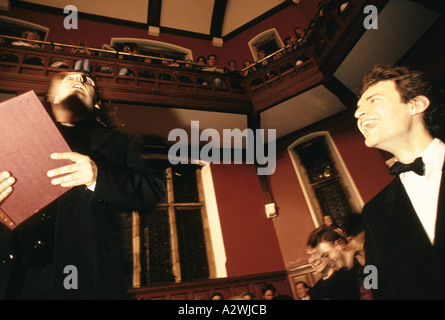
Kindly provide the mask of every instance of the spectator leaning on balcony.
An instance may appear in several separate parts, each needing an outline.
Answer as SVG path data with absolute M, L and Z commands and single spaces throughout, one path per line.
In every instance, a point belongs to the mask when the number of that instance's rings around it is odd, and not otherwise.
M 124 43 L 123 46 L 122 52 L 127 53 L 127 54 L 122 55 L 122 54 L 117 57 L 122 60 L 133 61 L 138 61 L 137 57 L 133 56 L 134 54 L 138 54 L 138 49 L 136 44 L 134 43 Z M 119 69 L 119 75 L 130 76 L 134 76 L 134 72 L 130 69 L 126 67 Z
M 224 69 L 216 65 L 217 57 L 215 54 L 210 54 L 207 59 L 207 65 L 209 65 L 201 70 L 205 71 L 210 72 L 224 73 Z M 221 87 L 223 86 L 223 82 L 221 78 L 215 77 L 214 80 L 214 85 L 217 87 Z
M 79 71 L 86 72 L 87 73 L 91 71 L 90 59 L 80 59 L 82 60 L 77 60 L 74 65 L 74 69 L 75 71 Z M 81 41 L 80 43 L 80 47 L 73 48 L 72 51 L 73 54 L 88 56 L 92 55 L 90 51 L 88 49 L 86 43 L 86 41 Z
M 304 28 L 300 27 L 296 27 L 294 30 L 294 35 L 291 40 L 293 47 L 293 49 L 297 49 L 299 47 L 303 45 L 307 42 L 307 38 L 305 34 L 306 32 Z
M 194 67 L 198 70 L 203 70 L 207 65 L 207 59 L 203 56 L 199 56 L 196 61 L 200 66 L 195 65 Z M 197 84 L 201 85 L 206 86 L 210 85 L 207 79 L 206 79 L 202 77 L 198 77 L 196 80 Z
M 41 48 L 40 44 L 31 41 L 21 40 L 17 40 L 19 41 L 14 41 L 10 44 L 17 46 L 22 46 L 36 49 L 40 49 Z M 29 31 L 24 31 L 21 36 L 22 38 L 32 40 L 36 40 L 40 41 L 41 39 L 39 35 L 36 31 L 32 30 L 27 30 Z M 24 63 L 34 65 L 38 65 L 42 66 L 43 62 L 41 58 L 33 56 L 30 57 L 24 60 Z
M 226 71 L 226 74 L 232 77 L 238 78 L 242 78 L 241 72 L 237 69 L 237 64 L 235 60 L 231 59 L 228 63 L 228 67 Z M 243 89 L 242 85 L 238 82 L 235 80 L 230 80 L 230 85 L 232 89 L 239 89 L 239 90 Z
M 28 31 L 24 31 L 21 35 L 21 38 L 31 40 L 41 41 L 41 38 L 37 32 L 33 30 L 26 30 Z M 40 44 L 36 43 L 32 41 L 20 40 L 16 40 L 18 41 L 14 41 L 10 44 L 18 46 L 24 46 L 39 49 L 41 48 Z
M 247 68 L 249 69 L 244 70 L 242 75 L 245 76 L 249 75 L 248 74 L 253 72 L 257 70 L 256 69 L 254 66 L 250 67 L 252 65 L 252 61 L 250 60 L 245 60 L 243 64 L 243 69 Z M 249 66 L 250 68 L 248 68 Z
M 268 65 L 268 59 L 264 59 L 267 57 L 266 51 L 261 49 L 261 50 L 258 51 L 258 61 L 262 61 L 261 62 L 257 62 L 255 66 L 259 67 L 263 67 Z M 273 70 L 266 72 L 265 79 L 266 81 L 275 76 L 276 76 L 276 74 Z

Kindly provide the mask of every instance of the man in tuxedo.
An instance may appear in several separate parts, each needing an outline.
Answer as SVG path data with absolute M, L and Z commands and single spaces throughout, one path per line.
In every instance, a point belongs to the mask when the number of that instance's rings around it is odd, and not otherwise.
M 148 212 L 161 199 L 164 189 L 156 171 L 142 158 L 143 146 L 134 138 L 121 133 L 111 127 L 99 98 L 97 84 L 93 77 L 85 73 L 69 72 L 56 75 L 51 83 L 48 98 L 50 111 L 58 128 L 73 152 L 59 153 L 55 150 L 51 157 L 54 161 L 54 168 L 46 174 L 54 185 L 70 188 L 66 193 L 21 224 L 13 231 L 0 224 L 0 298 L 9 299 L 125 299 L 127 286 L 121 239 L 122 234 L 120 213 L 136 210 Z M 0 202 L 13 193 L 14 176 L 3 167 L 0 182 Z M 72 160 L 69 165 L 60 165 L 60 159 Z
M 362 214 L 364 219 L 366 264 L 377 266 L 378 286 L 373 291 L 373 299 L 445 299 L 445 185 L 443 175 L 443 169 L 445 154 L 445 146 L 443 142 L 444 118 L 443 94 L 433 86 L 424 74 L 402 67 L 374 66 L 363 78 L 357 91 L 359 98 L 355 115 L 358 127 L 365 139 L 366 146 L 383 150 L 394 155 L 395 163 L 390 170 L 395 176 L 394 180 L 364 206 Z

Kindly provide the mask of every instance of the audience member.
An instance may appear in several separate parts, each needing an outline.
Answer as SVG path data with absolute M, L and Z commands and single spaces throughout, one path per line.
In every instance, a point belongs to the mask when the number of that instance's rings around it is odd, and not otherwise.
M 242 76 L 240 70 L 237 69 L 237 65 L 236 61 L 232 59 L 233 60 L 229 60 L 227 69 L 226 74 L 232 77 L 238 78 L 242 78 Z M 243 89 L 243 86 L 238 82 L 230 80 L 230 84 L 232 89 L 236 89 L 240 90 Z
M 32 41 L 20 40 L 16 40 L 10 43 L 13 45 L 18 46 L 24 46 L 32 48 L 40 49 L 41 45 L 38 43 Z M 31 30 L 26 30 L 28 31 L 24 31 L 21 35 L 21 38 L 29 40 L 41 41 L 41 38 L 37 31 Z
M 268 64 L 268 60 L 264 58 L 268 57 L 267 56 L 267 55 L 265 51 L 266 50 L 259 50 L 257 54 L 258 56 L 258 64 L 256 65 L 260 66 L 264 66 Z
M 232 60 L 229 60 L 227 69 L 226 73 L 231 76 L 240 77 L 241 77 L 241 73 L 237 68 L 237 64 L 235 60 L 231 59 Z
M 223 295 L 221 293 L 217 292 L 216 291 L 213 295 L 212 293 L 211 300 L 224 300 Z
M 350 252 L 346 252 L 343 250 L 346 245 L 346 241 L 336 230 L 331 227 L 324 226 L 316 229 L 313 233 L 314 238 L 313 242 L 321 252 L 322 257 L 328 257 L 331 262 L 331 266 L 334 268 L 335 272 L 344 268 L 351 269 L 354 264 L 354 255 Z
M 296 288 L 296 292 L 298 300 L 310 300 L 310 296 L 309 293 L 310 287 L 306 282 L 302 281 L 298 281 L 295 286 Z
M 326 227 L 321 227 L 314 230 L 309 236 L 307 244 L 308 260 L 316 272 L 321 273 L 322 277 L 314 286 L 310 291 L 311 300 L 360 300 L 360 290 L 355 271 L 343 269 L 346 263 L 342 258 L 336 255 L 332 260 L 330 252 L 325 252 L 323 246 L 319 245 L 325 243 L 327 235 L 334 237 L 331 231 L 336 233 L 332 228 Z
M 366 147 L 381 149 L 394 155 L 396 161 L 389 171 L 396 176 L 394 180 L 364 206 L 362 214 L 364 219 L 366 264 L 375 266 L 378 271 L 378 290 L 373 290 L 374 299 L 445 299 L 445 216 L 445 207 L 442 202 L 445 197 L 443 185 L 443 170 L 445 154 L 444 133 L 445 110 L 444 105 L 444 93 L 436 88 L 425 74 L 400 66 L 383 66 L 377 65 L 365 74 L 360 83 L 357 91 L 359 98 L 355 115 L 358 127 L 365 139 Z
M 327 214 L 325 215 L 323 215 L 323 222 L 325 226 L 330 227 L 336 227 L 336 225 L 331 215 Z
M 305 29 L 301 27 L 298 27 L 294 29 L 294 36 L 292 37 L 292 41 L 294 48 L 295 49 L 305 43 L 306 41 Z
M 171 74 L 166 72 L 162 72 L 159 76 L 160 81 L 161 80 L 170 81 L 174 81 L 174 79 L 171 75 Z M 166 60 L 162 60 L 162 65 L 169 67 L 179 67 L 180 65 L 175 61 Z
M 37 43 L 32 41 L 21 40 L 17 40 L 10 43 L 13 45 L 18 46 L 23 46 L 31 48 L 40 49 L 41 45 Z M 36 31 L 32 30 L 27 30 L 22 33 L 21 37 L 25 39 L 32 40 L 36 40 L 40 41 L 41 39 L 39 35 Z M 24 62 L 26 64 L 36 65 L 43 66 L 43 62 L 41 58 L 36 56 L 32 56 L 25 59 Z M 1 60 L 5 61 L 4 59 Z
M 245 76 L 246 76 L 251 73 L 255 71 L 256 71 L 256 69 L 253 65 L 253 64 L 251 60 L 245 60 L 243 64 L 243 68 L 247 70 L 244 70 L 242 75 Z M 253 67 L 250 67 L 251 66 Z M 249 67 L 251 68 L 248 68 Z M 246 69 L 247 68 L 249 69 Z
M 196 61 L 196 63 L 201 65 L 203 66 L 207 65 L 207 59 L 203 56 L 199 56 Z M 199 67 L 199 69 L 202 69 L 202 67 Z
M 264 284 L 261 291 L 262 292 L 262 296 L 264 300 L 273 300 L 273 299 L 275 296 L 276 292 L 276 288 L 270 283 L 266 283 L 268 284 Z
M 254 300 L 255 298 L 255 297 L 252 293 L 248 292 L 244 292 L 246 293 L 242 293 L 241 296 L 244 300 Z
M 185 70 L 192 70 L 193 68 L 193 60 L 189 59 L 188 58 L 185 62 L 181 62 L 180 66 Z M 183 74 L 179 74 L 178 76 L 178 80 L 183 83 L 188 83 L 192 84 L 193 82 L 193 81 L 190 76 Z
M 115 51 L 113 53 L 109 52 L 105 52 L 103 51 L 99 52 L 99 56 L 104 57 L 117 57 L 117 52 L 118 52 L 117 48 L 112 46 L 108 44 L 104 44 L 101 46 L 101 50 L 111 51 Z
M 284 39 L 285 51 L 285 52 L 289 53 L 290 52 L 293 50 L 293 44 L 292 39 L 291 37 L 287 37 Z
M 122 52 L 127 54 L 119 54 L 118 59 L 130 61 L 138 61 L 138 58 L 134 56 L 134 54 L 138 54 L 138 49 L 136 44 L 134 43 L 124 43 L 123 46 Z M 130 69 L 126 67 L 119 69 L 119 75 L 130 76 L 135 76 L 134 72 Z
M 342 225 L 341 229 L 346 240 L 346 245 L 341 249 L 346 253 L 354 257 L 354 265 L 353 269 L 355 270 L 359 283 L 362 300 L 372 300 L 372 290 L 369 288 L 365 288 L 364 281 L 367 275 L 364 271 L 365 261 L 364 240 L 365 238 L 363 220 L 362 214 L 350 214 L 342 219 Z
M 88 73 L 91 71 L 90 59 L 83 59 L 81 60 L 77 60 L 74 65 L 74 70 L 77 71 Z M 80 43 L 81 48 L 77 48 L 77 47 L 72 49 L 72 53 L 74 54 L 90 56 L 92 55 L 90 51 L 89 51 L 85 41 Z
M 217 59 L 217 56 L 214 54 L 210 54 L 207 59 L 207 66 L 202 68 L 203 71 L 211 72 L 224 73 L 224 69 L 220 67 L 218 67 L 216 63 Z M 221 87 L 223 86 L 223 82 L 221 78 L 215 77 L 213 81 L 215 86 L 217 87 Z
M 182 66 L 183 68 L 188 69 L 193 69 L 193 60 L 191 59 L 186 59 L 184 64 Z
M 202 70 L 207 64 L 207 59 L 203 56 L 199 56 L 196 61 L 200 66 L 195 65 L 195 68 L 199 70 Z M 211 85 L 210 84 L 207 79 L 206 79 L 202 77 L 198 77 L 196 80 L 197 84 L 205 86 Z
M 343 250 L 350 253 L 356 260 L 361 266 L 365 266 L 365 258 L 364 243 L 365 239 L 364 230 L 363 218 L 361 214 L 350 214 L 345 217 L 342 223 L 341 230 L 343 230 L 344 236 L 346 239 L 346 245 Z
M 282 59 L 282 57 L 285 52 L 284 50 L 279 50 L 279 52 L 278 50 L 274 56 L 273 55 L 273 60 L 279 60 L 281 57 Z
M 246 60 L 243 64 L 245 70 L 244 70 L 242 74 L 244 77 L 248 75 L 249 74 L 253 73 L 257 70 L 256 69 L 254 65 L 250 60 Z M 260 77 L 256 77 L 251 81 L 250 86 L 253 87 L 260 85 L 262 83 L 262 79 Z M 246 69 L 247 67 L 251 67 L 247 69 Z
M 329 257 L 324 257 L 324 259 L 322 259 L 322 255 L 318 247 L 313 247 L 309 244 L 306 249 L 307 252 L 308 262 L 311 266 L 313 269 L 315 273 L 320 274 L 322 278 L 326 279 L 330 277 L 334 272 L 334 270 L 332 267 L 331 263 L 332 262 L 327 259 Z
M 264 59 L 267 57 L 265 50 L 259 50 L 258 53 L 258 61 L 255 65 L 256 67 L 260 66 L 261 67 L 268 65 L 268 59 Z M 277 75 L 276 74 L 275 72 L 271 70 L 272 71 L 268 71 L 265 76 L 265 80 L 268 80 L 273 77 Z

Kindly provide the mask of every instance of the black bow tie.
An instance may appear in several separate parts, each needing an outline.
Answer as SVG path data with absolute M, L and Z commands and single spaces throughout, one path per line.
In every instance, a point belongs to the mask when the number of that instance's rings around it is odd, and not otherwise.
M 415 161 L 409 164 L 404 164 L 400 162 L 395 162 L 393 166 L 390 169 L 390 173 L 393 175 L 398 175 L 401 173 L 405 172 L 412 171 L 419 175 L 424 175 L 425 170 L 425 166 L 423 161 L 421 157 L 417 158 Z

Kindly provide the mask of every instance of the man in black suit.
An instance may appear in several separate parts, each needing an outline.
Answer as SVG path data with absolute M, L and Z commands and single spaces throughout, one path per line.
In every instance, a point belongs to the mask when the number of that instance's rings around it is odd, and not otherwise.
M 164 188 L 156 173 L 142 157 L 142 146 L 138 141 L 111 128 L 99 99 L 97 85 L 92 75 L 76 72 L 56 74 L 51 84 L 48 95 L 51 111 L 57 126 L 73 152 L 59 153 L 55 150 L 51 156 L 54 160 L 54 169 L 48 172 L 48 177 L 54 185 L 71 188 L 65 194 L 11 231 L 4 226 L 0 225 L 0 297 L 7 299 L 125 299 L 127 286 L 121 243 L 120 212 L 149 211 L 160 199 Z M 2 175 L 0 191 L 0 202 L 13 192 L 14 179 L 5 171 Z M 70 159 L 72 163 L 63 167 L 58 159 Z
M 397 177 L 377 195 L 364 206 L 363 213 L 365 228 L 365 246 L 366 264 L 377 266 L 378 286 L 373 291 L 374 299 L 445 299 L 445 186 L 443 175 L 445 148 L 443 141 L 444 106 L 440 90 L 435 90 L 424 74 L 410 70 L 404 67 L 393 67 L 375 66 L 363 77 L 358 90 L 359 101 L 355 116 L 358 120 L 358 127 L 365 138 L 366 146 L 383 150 L 394 155 L 395 163 L 391 168 L 391 173 Z

